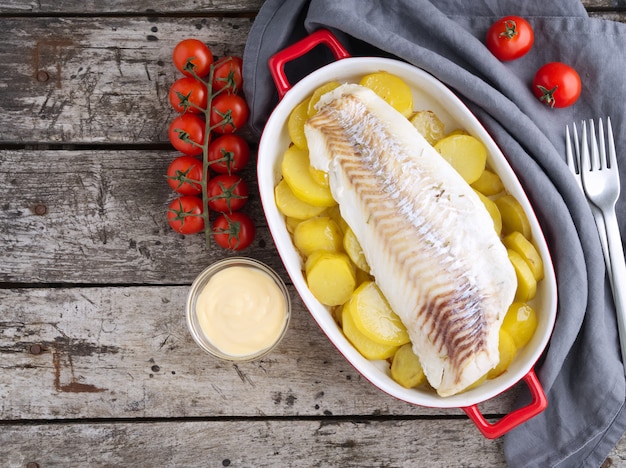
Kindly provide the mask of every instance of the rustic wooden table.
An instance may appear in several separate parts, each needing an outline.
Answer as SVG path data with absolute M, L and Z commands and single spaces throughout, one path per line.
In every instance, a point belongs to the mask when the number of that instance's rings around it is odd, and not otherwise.
M 167 142 L 167 127 L 174 115 L 167 103 L 167 92 L 176 75 L 170 60 L 171 50 L 180 39 L 193 36 L 206 40 L 216 55 L 242 54 L 248 31 L 263 0 L 163 1 L 156 3 L 122 0 L 104 2 L 4 0 L 0 10 L 0 466 L 20 467 L 79 466 L 500 466 L 504 464 L 501 440 L 486 440 L 460 410 L 442 410 L 411 406 L 387 396 L 359 376 L 320 332 L 292 288 L 294 315 L 288 334 L 276 351 L 260 361 L 236 365 L 218 362 L 201 353 L 187 332 L 183 312 L 190 281 L 203 269 L 226 254 L 220 249 L 204 249 L 202 236 L 178 236 L 166 225 L 165 206 L 172 196 L 163 176 L 175 153 Z M 246 254 L 269 264 L 287 278 L 264 221 L 258 196 L 253 197 L 248 209 L 257 222 L 258 238 Z M 626 22 L 626 9 L 623 0 L 584 0 L 591 15 Z M 513 393 L 481 405 L 482 412 L 495 418 L 511 410 Z M 606 467 L 626 461 L 626 438 L 610 455 Z M 253 164 L 245 176 L 254 181 Z

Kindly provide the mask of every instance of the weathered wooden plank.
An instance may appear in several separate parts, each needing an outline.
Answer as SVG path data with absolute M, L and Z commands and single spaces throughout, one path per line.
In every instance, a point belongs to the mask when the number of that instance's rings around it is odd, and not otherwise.
M 3 0 L 0 4 L 0 14 L 18 13 L 23 14 L 44 14 L 59 13 L 68 15 L 77 14 L 132 13 L 161 14 L 186 13 L 200 14 L 213 13 L 252 13 L 257 11 L 264 2 L 261 0 L 221 0 L 205 1 L 189 0 L 185 1 L 171 0 L 163 0 L 155 4 L 151 2 L 123 0 L 110 0 L 106 2 L 82 2 L 78 0 L 65 1 L 51 0 L 26 1 L 20 0 Z M 589 9 L 603 8 L 608 9 L 616 9 L 625 5 L 619 0 L 582 0 L 583 5 Z
M 183 236 L 172 231 L 166 220 L 167 204 L 175 197 L 164 179 L 167 167 L 178 154 L 173 151 L 0 151 L 0 249 L 2 256 L 0 267 L 0 282 L 37 283 L 177 284 L 190 283 L 199 272 L 215 260 L 227 254 L 215 244 L 209 251 L 205 247 L 203 234 Z M 244 210 L 256 220 L 257 236 L 253 245 L 242 254 L 254 252 L 254 256 L 277 269 L 283 270 L 264 220 L 256 185 L 254 157 L 242 175 L 249 184 L 251 196 Z
M 242 54 L 252 18 L 195 17 L 179 18 L 153 17 L 149 18 L 121 17 L 94 18 L 57 17 L 53 18 L 0 18 L 0 41 L 4 46 L 0 52 L 0 141 L 7 143 L 167 143 L 167 128 L 174 115 L 167 101 L 167 91 L 178 75 L 171 63 L 171 52 L 177 41 L 190 36 L 200 37 L 212 47 L 216 55 Z M 593 15 L 601 18 L 626 20 L 625 12 L 600 12 Z
M 167 142 L 167 128 L 175 115 L 168 102 L 168 91 L 173 81 L 181 76 L 171 62 L 171 53 L 177 42 L 188 37 L 198 37 L 210 46 L 217 57 L 229 54 L 241 55 L 251 23 L 249 18 L 113 18 L 0 18 L 0 43 L 4 44 L 0 52 L 0 141 L 6 143 L 53 142 L 124 143 L 130 144 Z
M 217 361 L 202 353 L 188 333 L 184 316 L 184 306 L 188 287 L 139 287 L 32 289 L 0 289 L 0 420 L 120 418 L 139 418 L 288 416 L 429 415 L 462 416 L 461 410 L 427 408 L 406 404 L 383 393 L 361 377 L 326 339 L 293 291 L 293 318 L 287 335 L 276 350 L 260 361 L 235 364 Z M 516 390 L 480 405 L 485 414 L 506 414 L 513 405 Z M 465 420 L 468 431 L 476 430 L 470 421 Z
M 26 466 L 27 462 L 36 463 L 41 467 L 80 466 L 118 467 L 123 466 L 221 467 L 225 466 L 248 467 L 326 467 L 331 466 L 360 467 L 369 466 L 406 467 L 444 466 L 452 468 L 478 467 L 483 468 L 504 466 L 501 440 L 488 441 L 477 433 L 465 433 L 463 421 L 453 420 L 347 421 L 325 418 L 320 420 L 277 421 L 273 420 L 161 422 L 146 424 L 122 423 L 4 426 L 0 432 L 0 457 L 7 466 Z
M 217 14 L 225 15 L 232 14 L 255 14 L 262 4 L 264 0 L 192 0 L 188 1 L 168 0 L 162 0 L 158 2 L 123 0 L 109 0 L 105 2 L 96 1 L 66 0 L 62 1 L 56 0 L 34 0 L 30 1 L 20 0 L 3 0 L 0 4 L 0 14 L 62 14 L 66 15 L 105 14 L 115 13 L 156 15 L 169 14 L 192 14 L 196 15 Z

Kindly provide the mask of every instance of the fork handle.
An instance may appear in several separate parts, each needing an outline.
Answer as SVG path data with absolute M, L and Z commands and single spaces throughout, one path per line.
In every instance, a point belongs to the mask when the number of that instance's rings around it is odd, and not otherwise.
M 611 263 L 611 267 L 613 294 L 616 310 L 617 320 L 622 358 L 626 375 L 626 264 L 621 239 L 618 222 L 615 214 L 615 210 L 604 210 L 604 217 L 607 233 L 608 246 Z

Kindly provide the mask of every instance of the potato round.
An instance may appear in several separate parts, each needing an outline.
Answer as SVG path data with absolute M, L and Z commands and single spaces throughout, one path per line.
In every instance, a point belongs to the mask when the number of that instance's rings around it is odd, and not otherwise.
M 281 167 L 284 179 L 287 183 L 296 197 L 312 205 L 317 206 L 328 207 L 336 205 L 329 187 L 325 187 L 317 183 L 313 178 L 309 169 L 310 165 L 308 151 L 300 149 L 296 146 L 292 146 L 285 151 Z
M 343 244 L 343 236 L 341 231 L 336 222 L 328 217 L 322 216 L 308 219 L 303 221 L 296 226 L 293 239 L 296 247 L 306 258 L 316 251 L 341 252 Z
M 356 278 L 354 268 L 350 260 L 346 254 L 333 252 L 321 251 L 317 251 L 310 255 L 305 264 L 305 270 L 308 287 L 313 295 L 321 303 L 328 306 L 335 306 L 344 304 L 351 296 L 356 286 Z
M 396 346 L 400 346 L 411 341 L 406 328 L 398 316 L 391 308 L 376 283 L 370 281 L 362 284 L 356 289 L 344 307 L 351 315 L 357 328 L 366 336 L 370 339 L 378 343 Z
M 344 306 L 342 313 L 342 328 L 345 335 L 353 345 L 366 359 L 377 360 L 383 360 L 392 357 L 396 352 L 399 347 L 376 343 L 360 332 L 354 323 L 350 313 L 349 313 Z
M 287 127 L 290 138 L 294 145 L 301 149 L 308 149 L 308 145 L 304 130 L 304 125 L 308 117 L 307 110 L 308 112 L 309 99 L 306 100 L 298 104 L 292 111 L 287 122 Z
M 278 210 L 287 217 L 294 218 L 300 220 L 311 218 L 320 214 L 326 209 L 324 206 L 315 206 L 303 201 L 294 195 L 292 190 L 284 179 L 282 179 L 275 188 L 275 200 Z
M 447 136 L 436 143 L 434 147 L 457 171 L 469 185 L 478 180 L 485 169 L 486 163 L 487 152 L 486 148 L 481 141 L 470 135 L 462 135 L 457 134 Z
M 426 378 L 420 361 L 413 351 L 411 343 L 407 343 L 399 348 L 394 355 L 390 370 L 392 379 L 401 385 L 406 388 L 414 388 L 426 382 Z

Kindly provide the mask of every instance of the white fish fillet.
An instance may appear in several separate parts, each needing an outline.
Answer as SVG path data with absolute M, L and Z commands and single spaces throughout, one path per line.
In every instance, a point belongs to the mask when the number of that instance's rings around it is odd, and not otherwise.
M 415 352 L 419 357 L 429 382 L 442 397 L 461 392 L 499 363 L 498 341 L 500 325 L 516 291 L 516 277 L 505 248 L 493 228 L 493 221 L 473 190 L 418 132 L 409 121 L 369 89 L 359 85 L 345 84 L 323 96 L 317 106 L 318 112 L 305 126 L 312 166 L 329 173 L 331 191 L 340 208 L 341 214 L 358 238 L 376 281 L 392 307 L 408 329 Z

